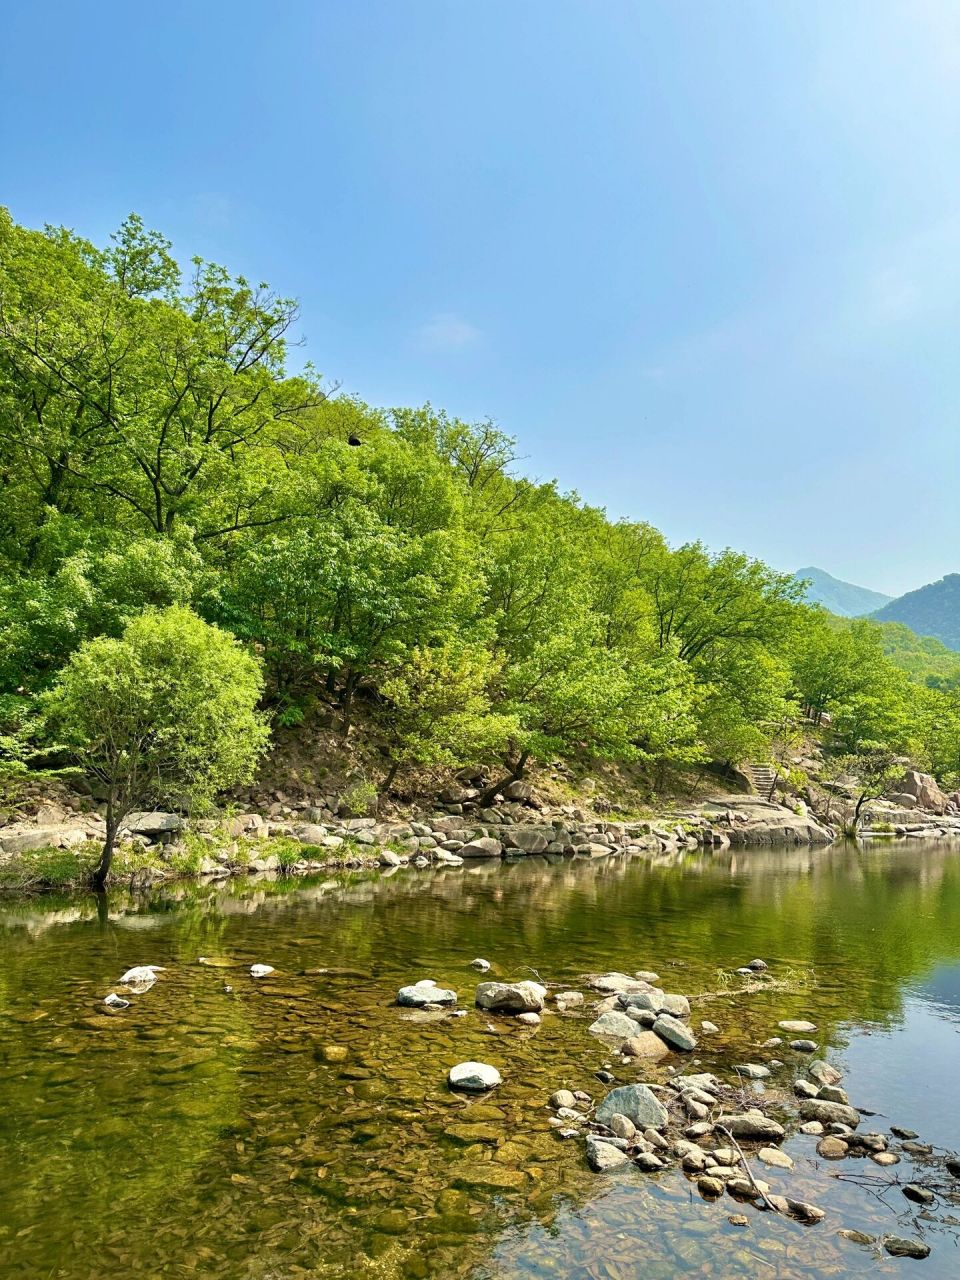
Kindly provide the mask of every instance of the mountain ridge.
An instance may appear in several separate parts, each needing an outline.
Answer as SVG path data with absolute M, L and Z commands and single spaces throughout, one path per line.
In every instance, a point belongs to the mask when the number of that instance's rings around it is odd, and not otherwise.
M 838 579 L 826 571 L 815 566 L 810 566 L 796 570 L 794 577 L 798 580 L 807 580 L 810 584 L 806 590 L 806 599 L 811 603 L 820 604 L 831 612 L 844 617 L 858 617 L 867 616 L 894 603 L 895 597 Z

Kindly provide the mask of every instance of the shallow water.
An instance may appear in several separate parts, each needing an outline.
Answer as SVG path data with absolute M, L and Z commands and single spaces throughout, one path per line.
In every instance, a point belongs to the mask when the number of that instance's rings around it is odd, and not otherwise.
M 681 1172 L 600 1176 L 588 1171 L 579 1142 L 561 1142 L 547 1123 L 546 1097 L 561 1085 L 603 1093 L 593 1074 L 609 1055 L 587 1031 L 590 1015 L 549 1015 L 536 1031 L 474 1011 L 472 958 L 485 955 L 497 977 L 540 976 L 574 986 L 586 971 L 654 968 L 670 991 L 722 993 L 696 1004 L 693 1018 L 718 1022 L 722 1034 L 701 1041 L 702 1070 L 772 1056 L 757 1047 L 784 1017 L 809 1017 L 854 1102 L 882 1114 L 863 1128 L 907 1125 L 938 1146 L 960 1151 L 960 1112 L 955 1095 L 960 1048 L 960 850 L 911 842 L 908 846 L 767 851 L 550 865 L 542 861 L 336 880 L 171 888 L 147 898 L 51 899 L 0 903 L 0 1276 L 78 1280 L 204 1276 L 248 1280 L 306 1277 L 601 1277 L 893 1275 L 916 1266 L 938 1280 L 960 1274 L 960 1204 L 943 1202 L 921 1213 L 895 1187 L 882 1198 L 833 1176 L 838 1172 L 911 1175 L 909 1158 L 890 1172 L 858 1159 L 828 1166 L 815 1155 L 815 1139 L 794 1135 L 784 1145 L 797 1167 L 763 1174 L 775 1190 L 822 1204 L 828 1219 L 813 1228 L 724 1199 L 707 1205 Z M 468 1017 L 420 1023 L 391 1003 L 399 986 L 424 976 L 457 989 Z M 836 1237 L 840 1227 L 923 1236 L 934 1250 L 925 1263 L 894 1259 Z M 447 1091 L 447 1068 L 472 1057 L 497 1065 L 505 1082 L 493 1095 L 472 1101 Z M 167 966 L 153 987 L 119 1014 L 106 1014 L 101 1001 L 127 967 L 147 963 Z M 738 996 L 730 971 L 758 955 L 792 988 Z M 666 1070 L 617 1065 L 617 1079 L 664 1079 Z M 789 1086 L 800 1058 L 785 1048 L 779 1081 Z M 276 966 L 273 976 L 255 981 L 247 970 L 256 961 Z

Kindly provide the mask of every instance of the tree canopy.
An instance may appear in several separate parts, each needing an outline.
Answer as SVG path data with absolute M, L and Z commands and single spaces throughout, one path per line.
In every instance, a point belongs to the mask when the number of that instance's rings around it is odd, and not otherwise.
M 114 666 L 133 644 L 186 610 L 235 639 L 263 665 L 262 710 L 280 724 L 297 725 L 322 708 L 348 734 L 362 704 L 383 744 L 385 782 L 413 765 L 490 764 L 500 784 L 521 774 L 528 761 L 578 755 L 666 764 L 770 758 L 801 721 L 830 726 L 839 750 L 855 754 L 866 743 L 916 755 L 952 782 L 960 776 L 959 669 L 942 648 L 902 628 L 841 620 L 803 603 L 798 582 L 740 553 L 691 543 L 674 548 L 648 523 L 611 520 L 573 494 L 517 474 L 515 442 L 490 421 L 467 423 L 432 407 L 378 409 L 336 391 L 294 355 L 297 308 L 295 301 L 198 258 L 182 272 L 167 240 L 132 214 L 103 250 L 62 228 L 25 229 L 0 210 L 0 752 L 10 762 L 49 744 L 38 711 L 46 690 L 93 678 L 91 653 Z M 201 622 L 181 627 L 185 645 Z

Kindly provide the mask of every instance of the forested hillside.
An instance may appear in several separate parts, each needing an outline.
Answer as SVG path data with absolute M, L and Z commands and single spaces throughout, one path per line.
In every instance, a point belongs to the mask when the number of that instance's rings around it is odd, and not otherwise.
M 103 249 L 59 228 L 25 230 L 4 214 L 0 222 L 0 745 L 7 770 L 50 760 L 58 744 L 43 698 L 73 653 L 99 636 L 117 636 L 145 611 L 185 607 L 238 638 L 262 663 L 266 710 L 275 725 L 308 727 L 321 712 L 346 736 L 359 711 L 379 750 L 378 788 L 426 766 L 489 762 L 503 781 L 520 776 L 527 764 L 573 754 L 670 764 L 763 757 L 806 717 L 830 716 L 836 748 L 854 753 L 871 744 L 914 755 L 952 781 L 960 767 L 960 695 L 926 686 L 923 662 L 906 672 L 885 653 L 885 633 L 870 622 L 842 623 L 801 602 L 798 582 L 732 550 L 710 553 L 699 542 L 673 548 L 647 523 L 614 521 L 576 497 L 517 474 L 512 441 L 489 422 L 468 424 L 431 407 L 379 409 L 331 392 L 310 365 L 292 365 L 288 345 L 298 317 L 295 302 L 199 259 L 181 273 L 164 238 L 131 217 Z
M 935 637 L 953 651 L 960 650 L 960 574 L 950 574 L 939 580 L 907 593 L 888 604 L 874 614 L 877 621 L 902 623 L 920 634 Z

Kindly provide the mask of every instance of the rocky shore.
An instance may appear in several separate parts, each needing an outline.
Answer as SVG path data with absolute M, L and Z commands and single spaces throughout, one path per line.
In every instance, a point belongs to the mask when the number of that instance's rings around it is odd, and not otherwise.
M 599 858 L 635 853 L 790 844 L 829 844 L 835 833 L 808 814 L 752 796 L 723 796 L 693 808 L 634 821 L 616 821 L 572 805 L 548 809 L 536 802 L 527 787 L 520 783 L 498 803 L 481 809 L 459 800 L 448 800 L 441 808 L 404 817 L 346 816 L 333 797 L 320 804 L 274 802 L 266 813 L 254 812 L 194 821 L 172 811 L 130 813 L 120 834 L 119 874 L 128 883 L 144 886 L 185 875 L 216 878 L 263 873 L 305 874 L 330 868 L 443 864 L 453 866 L 476 860 L 541 856 Z M 48 803 L 30 820 L 13 821 L 0 828 L 0 865 L 41 849 L 83 849 L 104 839 L 105 822 L 97 812 L 76 812 Z M 125 871 L 124 850 L 136 865 Z
M 654 972 L 642 970 L 633 975 L 616 972 L 583 977 L 590 994 L 533 981 L 483 981 L 476 987 L 474 1003 L 481 1011 L 535 1028 L 548 1012 L 592 1021 L 585 1031 L 603 1044 L 605 1060 L 595 1075 L 604 1092 L 558 1087 L 547 1103 L 558 1140 L 582 1143 L 584 1160 L 596 1174 L 618 1176 L 638 1171 L 653 1177 L 672 1169 L 681 1171 L 704 1202 L 728 1196 L 740 1207 L 783 1215 L 809 1227 L 825 1221 L 831 1210 L 789 1192 L 796 1159 L 781 1148 L 787 1138 L 808 1138 L 811 1150 L 796 1158 L 807 1164 L 854 1162 L 840 1176 L 880 1194 L 895 1193 L 904 1207 L 960 1202 L 960 1158 L 919 1140 L 916 1133 L 895 1124 L 863 1132 L 860 1125 L 874 1113 L 851 1104 L 838 1069 L 820 1055 L 816 1024 L 804 1019 L 784 1020 L 759 1048 L 758 1061 L 738 1064 L 707 1070 L 697 1053 L 699 1040 L 720 1030 L 708 1020 L 692 1026 L 691 1007 L 698 998 L 663 991 Z M 932 1250 L 921 1234 L 905 1235 L 893 1230 L 874 1236 L 839 1226 L 838 1234 L 858 1245 L 896 1257 L 924 1260 Z M 396 1003 L 441 1017 L 466 1016 L 457 1006 L 458 994 L 424 979 L 400 989 Z M 488 1064 L 472 1061 L 455 1064 L 448 1072 L 449 1088 L 471 1094 L 485 1095 L 502 1085 L 501 1071 Z M 618 1082 L 645 1062 L 648 1069 L 666 1057 L 673 1059 L 665 1079 Z M 762 984 L 769 966 L 756 958 L 739 971 Z M 460 1125 L 465 1140 L 483 1141 L 482 1126 Z M 904 1178 L 892 1171 L 904 1159 L 913 1161 L 919 1170 Z M 730 1224 L 747 1226 L 749 1219 L 734 1213 Z M 894 1222 L 904 1213 L 889 1205 Z M 865 1160 L 877 1172 L 862 1173 Z M 474 967 L 489 967 L 485 960 L 475 960 Z

